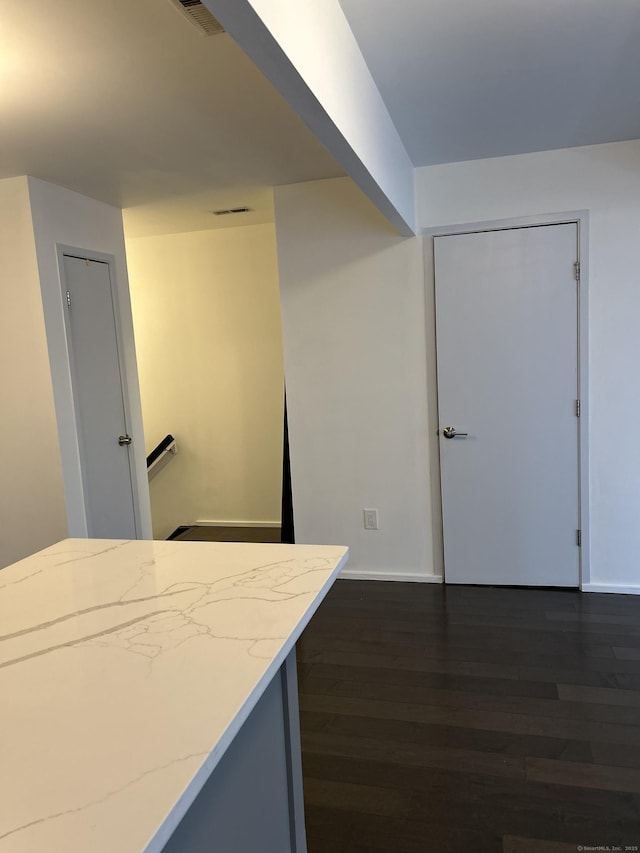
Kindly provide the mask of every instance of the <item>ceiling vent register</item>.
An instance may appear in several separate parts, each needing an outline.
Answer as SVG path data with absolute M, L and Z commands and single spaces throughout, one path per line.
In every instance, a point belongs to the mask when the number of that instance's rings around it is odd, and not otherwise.
M 205 36 L 211 36 L 226 32 L 224 28 L 203 3 L 199 0 L 170 0 L 175 7 L 182 12 L 185 17 Z

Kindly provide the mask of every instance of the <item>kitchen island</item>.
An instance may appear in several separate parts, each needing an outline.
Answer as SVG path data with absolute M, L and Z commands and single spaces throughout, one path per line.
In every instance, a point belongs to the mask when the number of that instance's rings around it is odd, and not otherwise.
M 0 571 L 0 853 L 278 853 L 305 853 L 305 844 L 294 645 L 346 561 L 348 549 L 335 546 L 68 539 Z

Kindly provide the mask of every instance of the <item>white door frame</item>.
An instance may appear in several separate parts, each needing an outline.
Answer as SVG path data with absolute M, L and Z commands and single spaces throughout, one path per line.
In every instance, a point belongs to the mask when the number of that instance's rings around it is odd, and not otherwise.
M 439 450 L 439 426 L 436 337 L 434 237 L 537 226 L 576 223 L 578 238 L 578 259 L 580 266 L 580 278 L 578 290 L 578 396 L 581 402 L 581 415 L 578 421 L 579 520 L 582 537 L 579 558 L 579 581 L 581 590 L 590 583 L 590 513 L 589 441 L 588 300 L 589 261 L 588 239 L 589 235 L 589 210 L 581 210 L 550 214 L 534 215 L 509 219 L 467 223 L 423 229 L 425 269 L 427 349 L 429 454 L 430 453 L 434 571 L 445 580 L 441 482 Z
M 113 255 L 57 243 L 55 247 L 58 271 L 58 293 L 55 308 L 48 299 L 45 305 L 45 315 L 50 357 L 55 349 L 56 359 L 51 358 L 52 382 L 58 427 L 69 532 L 69 536 L 83 538 L 88 536 L 87 515 L 83 482 L 79 435 L 72 375 L 69 329 L 62 296 L 66 289 L 63 259 L 65 255 L 106 263 L 109 268 L 116 332 L 116 343 L 120 362 L 125 418 L 134 440 L 129 448 L 135 525 L 137 538 L 151 538 L 150 523 L 144 508 L 148 501 L 148 482 L 146 476 L 146 460 L 143 434 L 135 428 L 135 420 L 132 416 L 132 401 L 127 375 L 122 316 L 116 271 L 116 260 Z M 139 475 L 144 469 L 144 481 Z M 147 494 L 140 494 L 146 486 Z M 55 336 L 55 346 L 50 338 Z

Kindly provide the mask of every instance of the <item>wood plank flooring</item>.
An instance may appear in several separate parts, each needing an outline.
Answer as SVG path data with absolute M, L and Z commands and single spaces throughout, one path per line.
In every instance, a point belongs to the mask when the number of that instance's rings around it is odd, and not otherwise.
M 564 853 L 582 848 L 640 850 L 640 597 L 592 594 L 565 591 L 338 580 L 305 632 L 297 648 L 308 848 L 311 853 Z

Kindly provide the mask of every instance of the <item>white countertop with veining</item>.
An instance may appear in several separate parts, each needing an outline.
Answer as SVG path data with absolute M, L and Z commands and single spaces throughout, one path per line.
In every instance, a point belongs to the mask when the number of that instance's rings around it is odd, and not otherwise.
M 69 539 L 0 571 L 0 853 L 157 853 L 178 823 L 293 646 L 347 559 L 347 548 L 332 546 Z

